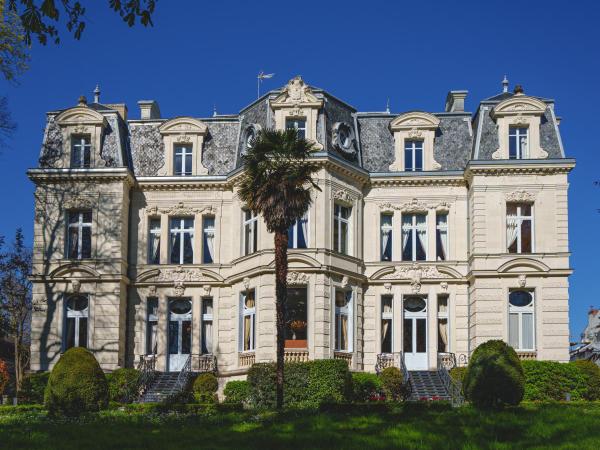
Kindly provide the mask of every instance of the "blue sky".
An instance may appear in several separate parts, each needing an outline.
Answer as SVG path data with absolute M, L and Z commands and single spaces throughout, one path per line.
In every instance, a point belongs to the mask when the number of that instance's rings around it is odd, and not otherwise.
M 499 93 L 503 74 L 507 74 L 512 86 L 520 82 L 528 94 L 555 98 L 557 115 L 562 117 L 561 131 L 567 156 L 577 158 L 577 166 L 570 176 L 570 236 L 574 274 L 571 278 L 571 336 L 580 336 L 590 304 L 600 305 L 596 295 L 594 256 L 598 253 L 600 188 L 592 186 L 598 175 L 598 133 L 600 49 L 600 1 L 464 1 L 392 2 L 314 1 L 292 2 L 270 1 L 158 1 L 154 28 L 127 28 L 100 0 L 88 1 L 89 22 L 81 42 L 64 35 L 62 45 L 33 46 L 30 68 L 16 87 L 0 80 L 0 94 L 6 95 L 19 128 L 9 148 L 0 157 L 0 235 L 12 236 L 16 227 L 21 226 L 30 240 L 33 226 L 33 188 L 24 171 L 37 164 L 46 111 L 75 105 L 79 94 L 91 95 L 97 82 L 101 85 L 103 103 L 127 102 L 131 117 L 139 117 L 138 99 L 157 99 L 163 116 L 185 115 L 209 116 L 215 104 L 219 113 L 235 113 L 256 98 L 256 74 L 262 69 L 277 75 L 265 83 L 265 88 L 278 87 L 297 74 L 362 110 L 384 110 L 388 97 L 394 113 L 414 109 L 441 111 L 448 90 L 468 89 L 467 110 L 475 111 L 477 100 Z

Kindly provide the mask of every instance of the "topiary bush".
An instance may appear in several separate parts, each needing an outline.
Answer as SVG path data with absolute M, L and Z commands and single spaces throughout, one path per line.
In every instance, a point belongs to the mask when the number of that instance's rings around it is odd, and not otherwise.
M 585 398 L 588 388 L 587 379 L 585 375 L 579 367 L 572 363 L 563 363 L 552 361 L 523 361 L 522 364 L 525 376 L 525 400 L 540 401 L 548 401 L 553 400 L 558 401 L 565 400 L 567 392 L 569 393 L 572 400 L 580 400 Z
M 109 391 L 109 397 L 110 401 L 122 403 L 130 403 L 134 401 L 138 395 L 138 381 L 141 373 L 137 370 L 132 368 L 120 368 L 106 375 Z
M 249 396 L 250 387 L 247 381 L 241 380 L 232 380 L 227 383 L 224 389 L 225 403 L 240 403 L 244 404 L 248 402 Z
M 343 360 L 333 359 L 325 359 L 321 360 L 314 360 L 307 363 L 309 367 L 308 385 L 305 402 L 310 406 L 318 406 L 328 403 L 338 403 L 350 400 L 352 393 L 352 381 L 347 362 Z
M 461 385 L 464 383 L 464 379 L 466 375 L 467 369 L 467 367 L 455 367 L 451 369 L 450 368 L 449 374 L 452 379 L 456 382 L 460 383 Z
M 467 399 L 471 401 L 475 407 L 483 409 L 498 408 L 508 405 L 517 405 L 523 400 L 525 380 L 522 366 L 514 349 L 501 340 L 491 340 L 482 344 L 475 349 L 469 363 L 467 372 L 464 379 L 463 389 Z
M 106 408 L 108 404 L 108 385 L 104 373 L 93 355 L 87 350 L 81 347 L 76 347 L 68 350 L 62 355 L 54 367 L 49 377 L 44 396 L 44 404 L 51 415 L 77 416 L 85 412 L 94 412 Z
M 1 359 L 0 360 L 0 395 L 4 394 L 4 390 L 8 384 L 10 378 L 7 366 L 5 361 Z
M 355 402 L 369 402 L 373 397 L 378 395 L 382 390 L 382 383 L 380 377 L 373 373 L 361 372 L 355 372 L 351 374 L 352 378 L 352 400 Z
M 310 371 L 310 367 L 309 363 L 301 362 L 284 363 L 284 405 L 292 407 L 302 407 L 307 398 L 307 390 L 309 385 Z
M 218 389 L 218 381 L 216 376 L 212 373 L 201 373 L 195 380 L 193 386 L 193 390 L 195 399 L 200 403 L 217 403 L 218 401 L 217 395 L 216 393 Z
M 18 394 L 19 403 L 24 404 L 43 404 L 44 400 L 44 392 L 47 385 L 50 374 L 50 372 L 42 372 L 38 373 L 34 373 L 30 374 L 23 379 L 21 389 Z
M 382 388 L 387 400 L 399 401 L 403 399 L 405 391 L 403 375 L 400 369 L 396 367 L 387 367 L 382 371 L 380 376 L 381 380 Z
M 600 367 L 592 361 L 584 360 L 578 360 L 571 363 L 579 369 L 586 379 L 587 388 L 583 395 L 583 399 L 592 401 L 600 400 Z

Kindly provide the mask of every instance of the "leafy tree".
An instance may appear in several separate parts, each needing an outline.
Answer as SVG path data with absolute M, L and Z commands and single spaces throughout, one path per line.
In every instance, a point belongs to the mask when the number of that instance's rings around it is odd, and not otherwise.
M 4 0 L 0 0 L 0 70 L 7 81 L 13 81 L 28 68 L 27 64 L 29 60 L 28 47 L 26 43 L 26 35 L 19 16 L 16 12 L 10 10 L 4 11 Z
M 295 130 L 276 131 L 272 130 L 263 130 L 258 135 L 243 158 L 245 170 L 238 184 L 240 198 L 254 213 L 262 215 L 269 232 L 274 233 L 276 294 L 277 374 L 276 404 L 279 409 L 283 406 L 284 361 L 284 340 L 286 313 L 288 264 L 287 260 L 288 228 L 305 214 L 311 203 L 311 194 L 310 187 L 320 190 L 311 176 L 318 170 L 317 164 L 306 162 L 315 149 L 313 144 L 298 136 Z
M 16 125 L 8 108 L 8 102 L 6 97 L 0 97 L 0 154 L 7 144 L 6 141 L 12 137 L 16 129 Z

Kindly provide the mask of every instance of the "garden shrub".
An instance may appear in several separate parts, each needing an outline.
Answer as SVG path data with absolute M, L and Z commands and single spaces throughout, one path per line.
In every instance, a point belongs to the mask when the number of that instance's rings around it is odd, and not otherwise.
M 276 406 L 276 394 L 275 390 L 276 382 L 276 372 L 274 363 L 255 363 L 250 368 L 247 375 L 247 379 L 249 386 L 249 401 L 253 406 L 261 408 L 271 408 Z
M 382 385 L 380 377 L 373 373 L 361 372 L 354 372 L 352 375 L 352 400 L 356 402 L 367 402 L 374 396 L 378 395 L 382 389 Z
M 44 392 L 47 385 L 50 374 L 50 372 L 41 372 L 37 373 L 33 373 L 26 376 L 23 380 L 21 388 L 18 394 L 19 403 L 26 404 L 43 404 L 44 400 Z
M 522 366 L 514 349 L 501 340 L 490 340 L 477 347 L 473 353 L 464 380 L 463 389 L 468 399 L 478 408 L 497 408 L 506 405 L 518 405 L 523 398 L 525 379 Z
M 284 363 L 284 405 L 294 407 L 303 406 L 303 404 L 306 400 L 310 374 L 310 368 L 309 363 L 301 362 Z
M 522 364 L 525 376 L 525 400 L 546 401 L 553 400 L 558 401 L 565 400 L 567 392 L 571 395 L 571 400 L 579 400 L 584 399 L 588 388 L 587 378 L 578 366 L 572 363 L 563 363 L 552 361 L 524 361 Z
M 201 403 L 216 403 L 217 399 L 218 381 L 216 376 L 212 373 L 202 373 L 196 378 L 194 382 L 193 387 L 194 396 L 197 401 Z
M 305 400 L 309 406 L 319 406 L 326 403 L 339 403 L 351 399 L 352 381 L 347 362 L 343 360 L 331 359 L 324 359 L 322 360 L 315 360 L 308 362 L 309 370 L 307 396 Z
M 68 350 L 63 354 L 52 370 L 45 390 L 44 401 L 46 407 L 51 415 L 77 416 L 84 412 L 93 412 L 106 408 L 108 404 L 108 387 L 105 375 L 93 355 L 87 350 L 81 347 L 76 347 Z
M 467 369 L 467 367 L 455 367 L 451 369 L 450 368 L 449 374 L 452 379 L 456 382 L 461 384 L 462 386 L 464 383 L 464 379 L 466 375 Z
M 593 401 L 600 400 L 600 367 L 592 361 L 584 360 L 578 360 L 569 364 L 572 364 L 579 368 L 579 369 L 586 378 L 586 382 L 587 388 L 583 395 L 583 399 Z
M 402 400 L 405 392 L 403 375 L 400 369 L 396 367 L 386 367 L 380 374 L 383 392 L 388 400 L 398 401 Z
M 106 375 L 109 391 L 109 400 L 122 403 L 130 403 L 134 401 L 138 395 L 138 381 L 141 373 L 137 370 L 132 368 L 120 368 Z
M 244 403 L 248 402 L 249 394 L 250 387 L 247 381 L 241 380 L 232 380 L 227 383 L 224 389 L 225 403 Z
M 5 387 L 7 386 L 10 379 L 10 378 L 7 366 L 5 361 L 1 359 L 0 360 L 0 394 L 1 396 L 4 392 Z

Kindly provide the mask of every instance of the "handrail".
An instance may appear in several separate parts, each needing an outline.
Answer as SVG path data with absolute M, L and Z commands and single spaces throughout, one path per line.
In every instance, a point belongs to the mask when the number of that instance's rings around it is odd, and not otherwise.
M 176 393 L 182 392 L 186 387 L 189 380 L 189 377 L 191 373 L 191 353 L 187 358 L 185 363 L 180 371 L 175 385 L 175 389 Z
M 462 385 L 459 381 L 455 380 L 450 376 L 449 372 L 452 368 L 457 367 L 456 360 L 456 356 L 454 353 L 446 352 L 440 352 L 438 355 L 438 373 L 450 397 L 452 406 L 455 407 L 462 405 L 465 400 L 462 391 Z
M 156 361 L 156 355 L 154 354 L 152 355 L 140 355 L 140 359 L 138 364 L 137 369 L 140 373 L 137 382 L 136 390 L 139 398 L 147 391 L 150 386 L 156 375 L 155 365 Z
M 403 382 L 405 390 L 405 398 L 409 397 L 412 391 L 412 384 L 410 378 L 410 373 L 405 364 L 403 352 L 397 352 L 393 353 L 384 353 L 378 354 L 375 367 L 376 373 L 379 375 L 385 368 L 394 367 L 400 369 L 403 377 Z

